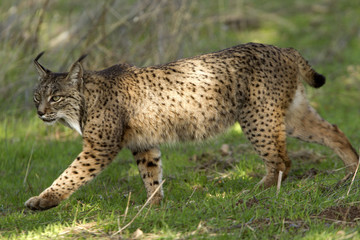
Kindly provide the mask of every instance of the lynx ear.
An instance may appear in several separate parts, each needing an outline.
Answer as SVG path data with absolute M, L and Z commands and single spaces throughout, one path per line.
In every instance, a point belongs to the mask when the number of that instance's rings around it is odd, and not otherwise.
M 75 85 L 81 86 L 82 85 L 83 77 L 83 73 L 84 71 L 81 62 L 86 56 L 87 55 L 83 55 L 74 63 L 73 64 L 71 67 L 67 77 L 68 79 L 69 80 Z
M 37 55 L 38 56 L 34 59 L 34 63 L 35 67 L 39 74 L 41 78 L 45 77 L 46 75 L 50 73 L 50 70 L 47 69 L 41 65 L 38 61 L 40 58 L 44 53 L 44 51 Z

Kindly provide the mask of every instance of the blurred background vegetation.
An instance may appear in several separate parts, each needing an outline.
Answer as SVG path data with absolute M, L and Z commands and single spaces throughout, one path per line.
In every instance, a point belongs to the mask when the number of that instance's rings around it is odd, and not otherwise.
M 0 7 L 0 106 L 1 115 L 12 113 L 16 115 L 33 108 L 31 92 L 37 80 L 37 75 L 31 62 L 40 51 L 47 50 L 40 62 L 53 71 L 66 71 L 71 63 L 84 53 L 90 54 L 84 63 L 86 68 L 96 70 L 121 62 L 125 62 L 139 66 L 145 66 L 164 63 L 181 58 L 209 52 L 251 41 L 273 44 L 282 47 L 295 47 L 320 71 L 324 69 L 331 70 L 323 73 L 328 77 L 348 71 L 352 79 L 342 79 L 353 87 L 360 89 L 359 79 L 360 39 L 360 14 L 358 0 L 321 0 L 317 1 L 307 0 L 272 1 L 256 0 L 137 0 L 76 1 L 46 0 L 1 0 Z

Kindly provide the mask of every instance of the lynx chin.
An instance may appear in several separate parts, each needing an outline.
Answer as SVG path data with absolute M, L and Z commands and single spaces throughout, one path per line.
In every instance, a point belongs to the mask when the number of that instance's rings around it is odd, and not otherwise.
M 162 143 L 172 143 L 188 141 L 199 141 L 221 133 L 236 122 L 240 124 L 243 132 L 265 164 L 266 174 L 259 183 L 264 187 L 269 187 L 275 184 L 279 175 L 279 171 L 283 171 L 283 180 L 289 174 L 291 163 L 286 151 L 286 135 L 310 142 L 314 142 L 330 147 L 342 160 L 348 171 L 348 175 L 355 171 L 358 160 L 358 155 L 344 134 L 338 127 L 323 120 L 309 104 L 304 91 L 303 81 L 315 88 L 321 87 L 325 82 L 325 78 L 313 70 L 304 58 L 294 49 L 254 43 L 247 43 L 216 52 L 180 60 L 163 65 L 140 68 L 124 64 L 115 65 L 100 71 L 85 70 L 81 63 L 84 56 L 79 59 L 70 67 L 69 72 L 59 73 L 50 71 L 38 62 L 43 52 L 35 58 L 34 63 L 40 77 L 34 92 L 34 100 L 38 115 L 45 123 L 54 123 L 58 121 L 80 133 L 83 140 L 83 149 L 71 164 L 53 183 L 38 196 L 30 198 L 24 205 L 35 210 L 45 210 L 56 206 L 79 188 L 97 176 L 104 168 L 110 164 L 122 148 L 129 148 L 132 152 L 149 197 L 162 181 L 162 162 L 159 147 Z M 152 203 L 159 203 L 163 197 L 162 188 L 152 199 Z

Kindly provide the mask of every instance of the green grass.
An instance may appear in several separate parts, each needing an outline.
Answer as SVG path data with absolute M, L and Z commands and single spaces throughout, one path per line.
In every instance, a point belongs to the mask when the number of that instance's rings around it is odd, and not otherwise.
M 133 223 L 120 236 L 131 237 L 138 227 L 143 231 L 143 237 L 176 238 L 207 238 L 212 236 L 227 238 L 258 238 L 265 239 L 277 236 L 284 239 L 294 236 L 304 237 L 323 236 L 325 240 L 330 236 L 335 236 L 340 230 L 351 235 L 355 230 L 356 220 L 348 218 L 347 223 L 331 220 L 323 220 L 320 213 L 332 206 L 358 206 L 359 182 L 356 180 L 348 197 L 346 194 L 349 184 L 335 188 L 336 184 L 343 174 L 341 170 L 334 172 L 326 171 L 336 169 L 339 161 L 328 149 L 318 148 L 317 152 L 327 159 L 318 162 L 316 156 L 306 160 L 306 167 L 295 158 L 292 175 L 283 185 L 278 196 L 275 188 L 264 190 L 254 187 L 264 172 L 261 161 L 254 153 L 249 145 L 238 143 L 247 142 L 236 126 L 221 137 L 199 145 L 191 144 L 163 148 L 165 179 L 165 199 L 160 207 L 147 207 Z M 12 143 L 0 150 L 11 160 L 12 164 L 2 162 L 1 203 L 1 236 L 15 239 L 24 238 L 56 238 L 62 236 L 68 238 L 108 238 L 136 214 L 146 198 L 140 177 L 128 151 L 122 152 L 110 168 L 106 169 L 98 178 L 77 192 L 69 199 L 56 208 L 41 212 L 34 212 L 23 208 L 23 201 L 48 186 L 80 150 L 80 139 L 75 138 L 62 128 L 46 133 L 50 140 L 39 140 L 34 144 L 30 144 L 36 124 L 29 124 L 28 137 L 17 139 L 16 149 Z M 224 142 L 229 143 L 232 154 L 223 157 L 219 150 Z M 292 152 L 302 149 L 310 151 L 310 147 L 299 146 L 293 141 L 289 141 Z M 306 178 L 308 170 L 312 168 L 318 169 L 318 174 L 313 177 Z M 31 163 L 26 183 L 23 183 L 30 157 Z M 131 196 L 128 214 L 124 216 L 130 192 Z M 55 140 L 58 131 L 65 133 L 61 140 Z M 14 126 L 7 126 L 16 133 Z
M 256 184 L 265 173 L 264 164 L 255 153 L 237 125 L 221 136 L 202 143 L 188 143 L 162 147 L 163 158 L 165 199 L 160 206 L 147 206 L 121 234 L 116 232 L 137 214 L 146 200 L 146 193 L 130 152 L 124 149 L 109 167 L 92 182 L 78 191 L 57 207 L 43 212 L 30 211 L 23 206 L 28 197 L 40 194 L 68 166 L 81 150 L 81 137 L 62 126 L 47 127 L 37 118 L 31 102 L 31 90 L 36 81 L 36 74 L 31 65 L 31 58 L 45 48 L 49 53 L 41 60 L 52 69 L 64 69 L 84 51 L 89 51 L 88 68 L 97 69 L 114 63 L 119 60 L 139 65 L 155 64 L 231 46 L 242 42 L 255 41 L 296 48 L 310 61 L 316 70 L 327 77 L 327 84 L 319 89 L 306 88 L 310 102 L 326 120 L 337 125 L 348 137 L 357 150 L 360 146 L 359 128 L 360 77 L 359 10 L 357 1 L 347 0 L 297 1 L 210 1 L 194 1 L 178 6 L 173 0 L 166 4 L 143 6 L 138 2 L 129 0 L 120 8 L 113 7 L 110 12 L 92 0 L 89 8 L 82 4 L 59 1 L 48 6 L 36 42 L 26 37 L 32 34 L 40 15 L 42 3 L 27 5 L 24 0 L 17 5 L 18 23 L 9 23 L 10 33 L 0 33 L 0 112 L 0 239 L 105 239 L 132 238 L 157 239 L 359 239 L 360 199 L 360 183 L 357 176 L 347 196 L 350 184 L 336 185 L 345 173 L 341 160 L 329 149 L 321 146 L 288 139 L 288 151 L 293 160 L 292 171 L 278 194 L 275 187 L 265 190 L 256 188 Z M 78 23 L 79 15 L 86 19 L 71 40 L 59 45 L 50 45 L 51 41 L 63 31 Z M 137 8 L 145 7 L 138 20 L 132 18 L 109 34 L 110 25 Z M 4 1 L 0 14 L 3 19 L 9 20 L 14 8 L 10 11 L 11 1 Z M 106 39 L 88 49 L 98 35 L 109 33 Z M 239 26 L 226 24 L 227 18 L 246 22 Z M 230 153 L 223 155 L 220 150 L 223 144 L 229 144 Z M 100 19 L 102 8 L 106 15 Z

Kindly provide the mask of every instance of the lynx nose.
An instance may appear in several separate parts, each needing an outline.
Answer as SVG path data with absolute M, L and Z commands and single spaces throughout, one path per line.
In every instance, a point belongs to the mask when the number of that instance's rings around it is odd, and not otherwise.
M 38 109 L 37 113 L 39 116 L 43 116 L 45 113 L 39 110 Z

